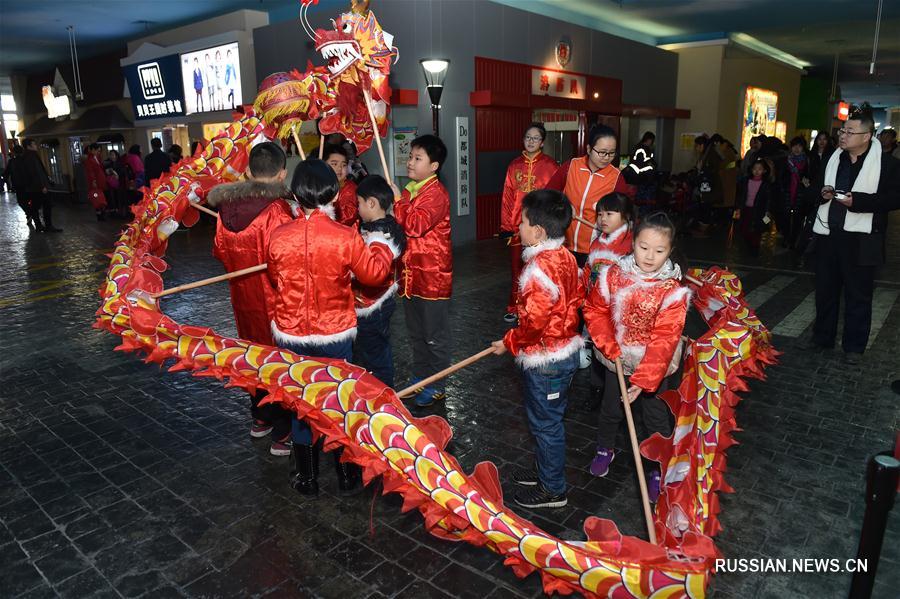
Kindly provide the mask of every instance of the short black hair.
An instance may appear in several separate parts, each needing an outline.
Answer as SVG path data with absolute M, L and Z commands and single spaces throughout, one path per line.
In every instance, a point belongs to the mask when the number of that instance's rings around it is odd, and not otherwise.
M 33 138 L 25 138 L 22 143 L 22 144 L 26 149 L 31 145 L 36 143 L 36 140 Z
M 291 189 L 297 201 L 305 208 L 314 209 L 332 202 L 338 194 L 340 189 L 336 175 L 333 171 L 324 161 L 311 157 L 297 165 L 292 176 Z
M 533 128 L 538 130 L 541 136 L 542 141 L 546 139 L 546 129 L 543 123 L 539 122 L 533 122 L 527 126 L 524 132 L 526 135 L 528 131 Z
M 887 129 L 883 129 L 879 135 L 893 137 L 895 140 L 897 137 L 897 132 L 895 129 L 889 128 L 885 128 Z
M 372 197 L 376 199 L 381 209 L 386 211 L 390 209 L 394 201 L 394 193 L 387 181 L 381 176 L 376 174 L 364 177 L 359 183 L 356 191 L 357 195 L 365 199 Z
M 421 148 L 427 155 L 431 162 L 438 162 L 438 170 L 439 172 L 447 157 L 447 149 L 444 143 L 438 136 L 427 134 L 415 138 L 411 143 L 411 148 Z
M 328 144 L 324 146 L 323 155 L 323 159 L 327 160 L 331 154 L 338 154 L 349 160 L 348 152 L 345 148 L 339 145 L 333 144 Z
M 616 132 L 610 127 L 605 125 L 599 124 L 592 127 L 590 130 L 588 138 L 588 146 L 593 148 L 599 139 L 610 137 L 616 138 Z
M 267 141 L 256 145 L 251 150 L 249 157 L 249 169 L 254 178 L 261 177 L 272 177 L 277 175 L 280 171 L 286 167 L 286 156 L 284 151 L 280 145 L 271 141 Z
M 152 148 L 157 149 L 161 149 L 162 147 L 162 143 L 161 139 L 155 137 L 151 139 L 150 144 Z
M 853 108 L 850 112 L 848 120 L 858 120 L 870 133 L 874 134 L 875 130 L 875 123 L 872 108 L 868 102 L 863 102 L 863 103 Z
M 798 135 L 791 139 L 788 146 L 792 147 L 796 145 L 801 145 L 805 150 L 806 146 L 806 141 L 804 137 Z
M 673 245 L 676 237 L 676 228 L 670 217 L 664 211 L 657 211 L 641 219 L 634 231 L 634 238 L 635 240 L 644 229 L 653 229 L 664 232 L 668 235 Z
M 568 199 L 562 192 L 548 189 L 539 189 L 529 193 L 522 199 L 522 208 L 531 225 L 541 226 L 545 231 L 548 237 L 552 239 L 563 237 L 572 220 L 572 207 Z
M 643 135 L 641 139 L 640 143 L 642 143 L 646 141 L 655 141 L 656 137 L 655 133 L 650 131 L 646 131 Z
M 95 150 L 99 150 L 101 147 L 99 143 L 94 142 L 94 143 L 89 144 L 87 148 L 91 151 Z
M 128 153 L 133 154 L 140 156 L 141 152 L 141 148 L 139 144 L 134 144 L 129 148 Z
M 633 204 L 630 198 L 626 194 L 618 192 L 611 192 L 601 197 L 597 202 L 595 206 L 595 211 L 599 213 L 601 211 L 609 211 L 621 213 L 624 220 L 629 223 L 633 222 L 635 217 Z

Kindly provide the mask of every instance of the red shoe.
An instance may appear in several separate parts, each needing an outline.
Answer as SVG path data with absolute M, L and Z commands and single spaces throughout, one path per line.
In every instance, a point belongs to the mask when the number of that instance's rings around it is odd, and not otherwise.
M 274 456 L 283 457 L 290 456 L 291 452 L 291 436 L 290 433 L 280 440 L 273 440 L 273 441 L 270 447 L 270 454 Z
M 270 434 L 273 428 L 272 425 L 259 420 L 254 420 L 251 426 L 250 433 L 251 437 L 256 438 L 260 438 Z

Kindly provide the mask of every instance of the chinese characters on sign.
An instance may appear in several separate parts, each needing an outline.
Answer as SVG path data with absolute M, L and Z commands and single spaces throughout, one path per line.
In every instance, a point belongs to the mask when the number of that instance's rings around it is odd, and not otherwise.
M 167 100 L 165 101 L 135 104 L 136 114 L 140 118 L 155 116 L 180 115 L 184 113 L 181 100 Z
M 456 117 L 455 121 L 456 129 L 457 173 L 457 216 L 464 216 L 470 214 L 470 198 L 471 184 L 469 164 L 469 126 L 468 117 Z
M 545 95 L 573 99 L 586 99 L 586 77 L 557 71 L 538 69 L 532 69 L 532 95 Z

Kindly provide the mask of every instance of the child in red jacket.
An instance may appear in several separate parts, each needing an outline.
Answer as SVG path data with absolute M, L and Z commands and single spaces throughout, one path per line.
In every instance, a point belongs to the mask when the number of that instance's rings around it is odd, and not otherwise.
M 357 185 L 348 179 L 348 157 L 347 152 L 342 146 L 332 145 L 325 145 L 323 157 L 327 164 L 334 172 L 337 177 L 340 188 L 338 197 L 334 204 L 337 221 L 349 227 L 356 227 L 359 221 L 357 202 Z
M 399 262 L 398 258 L 386 280 L 378 285 L 363 285 L 357 279 L 353 282 L 358 328 L 358 333 L 354 350 L 354 363 L 370 369 L 374 376 L 390 387 L 394 387 L 394 374 L 393 357 L 390 336 L 390 322 L 396 306 L 395 296 L 398 288 L 396 273 Z M 358 188 L 358 210 L 361 221 L 359 229 L 365 240 L 372 234 L 383 235 L 394 242 L 402 253 L 405 248 L 405 235 L 402 228 L 390 212 L 394 199 L 394 192 L 385 179 L 378 175 L 369 175 L 360 181 Z
M 518 471 L 514 475 L 514 482 L 533 488 L 515 495 L 515 503 L 528 508 L 561 507 L 567 504 L 565 474 L 565 434 L 563 420 L 567 404 L 568 389 L 579 364 L 579 351 L 583 345 L 578 312 L 584 297 L 581 273 L 574 256 L 564 247 L 565 233 L 572 219 L 572 206 L 563 194 L 552 190 L 536 190 L 523 197 L 522 221 L 519 227 L 525 265 L 520 277 L 517 305 L 518 326 L 508 331 L 504 338 L 492 344 L 497 354 L 511 352 L 522 371 L 525 409 L 529 427 L 536 443 L 536 467 Z
M 265 142 L 255 146 L 249 154 L 249 180 L 214 187 L 207 196 L 207 203 L 218 208 L 219 212 L 213 250 L 214 256 L 222 262 L 227 273 L 264 263 L 269 239 L 275 229 L 293 220 L 290 203 L 291 193 L 284 185 L 286 158 L 280 144 Z M 275 290 L 264 272 L 229 280 L 231 301 L 239 338 L 263 345 L 274 345 L 270 325 L 273 314 Z M 270 454 L 277 456 L 290 456 L 290 413 L 274 403 L 259 408 L 259 403 L 266 396 L 266 391 L 259 391 L 251 397 L 251 437 L 258 438 L 271 434 Z
M 601 267 L 616 263 L 621 258 L 632 252 L 633 240 L 632 231 L 634 223 L 634 210 L 631 200 L 625 193 L 611 192 L 600 199 L 596 204 L 597 222 L 584 271 L 587 290 L 595 282 Z M 592 412 L 601 404 L 607 370 L 592 352 L 590 377 L 591 393 L 582 408 Z
M 644 423 L 648 436 L 658 432 L 664 436 L 671 435 L 671 423 L 667 406 L 656 395 L 665 378 L 677 370 L 681 355 L 681 337 L 688 307 L 689 291 L 680 285 L 681 273 L 679 266 L 670 260 L 675 234 L 675 226 L 665 213 L 658 212 L 645 217 L 634 230 L 634 253 L 609 266 L 602 267 L 584 305 L 584 316 L 601 360 L 608 368 L 599 421 L 597 453 L 589 468 L 593 476 L 604 477 L 615 454 L 613 447 L 619 426 L 624 416 L 614 360 L 620 358 L 629 384 L 627 395 L 630 403 L 640 398 Z M 650 473 L 648 487 L 651 501 L 656 501 L 660 490 L 660 471 L 656 469 Z
M 452 259 L 449 194 L 436 176 L 447 157 L 447 150 L 443 142 L 435 135 L 423 135 L 411 141 L 411 153 L 407 163 L 407 175 L 411 180 L 394 207 L 395 215 L 407 238 L 407 248 L 401 260 L 400 296 L 408 300 L 405 307 L 406 326 L 411 342 L 413 358 L 413 383 L 449 366 L 451 349 L 449 318 L 449 303 L 452 287 Z M 445 380 L 422 388 L 415 400 L 417 406 L 423 407 L 445 398 Z
M 366 285 L 378 285 L 388 277 L 394 261 L 399 255 L 399 248 L 384 235 L 373 231 L 365 242 L 357 231 L 334 221 L 332 204 L 339 192 L 337 177 L 322 160 L 310 159 L 297 165 L 290 186 L 302 210 L 296 220 L 279 228 L 272 234 L 267 253 L 268 276 L 276 288 L 275 307 L 271 327 L 274 338 L 279 346 L 295 353 L 312 357 L 351 360 L 353 340 L 357 332 L 357 319 L 351 282 L 352 277 Z M 318 494 L 318 448 L 313 446 L 310 427 L 304 422 L 294 417 L 292 431 L 295 460 L 292 484 L 302 494 Z M 340 462 L 341 451 L 334 451 L 340 491 L 350 494 L 359 488 L 359 470 L 357 466 Z

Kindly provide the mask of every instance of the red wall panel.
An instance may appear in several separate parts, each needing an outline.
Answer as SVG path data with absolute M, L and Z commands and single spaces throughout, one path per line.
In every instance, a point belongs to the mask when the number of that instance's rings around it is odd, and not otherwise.
M 478 195 L 476 198 L 476 239 L 479 240 L 492 238 L 495 234 L 499 232 L 500 226 L 501 198 L 501 194 L 492 194 L 490 195 Z

